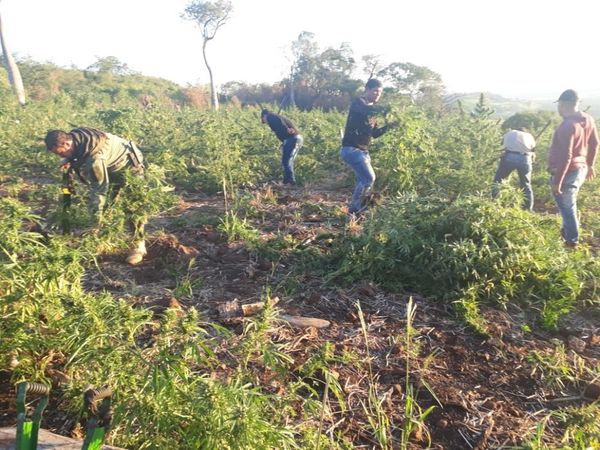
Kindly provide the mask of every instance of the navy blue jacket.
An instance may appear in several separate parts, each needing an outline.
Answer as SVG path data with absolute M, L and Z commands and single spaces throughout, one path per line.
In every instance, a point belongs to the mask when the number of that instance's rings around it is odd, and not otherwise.
M 349 111 L 344 134 L 341 145 L 358 148 L 367 152 L 371 137 L 376 138 L 384 134 L 388 130 L 388 125 L 377 128 L 377 123 L 374 117 L 381 109 L 373 105 L 367 105 L 362 98 L 356 98 L 352 103 Z
M 272 130 L 276 135 L 281 142 L 289 138 L 296 136 L 298 132 L 296 128 L 292 122 L 287 118 L 277 114 L 269 112 L 266 116 L 267 123 Z M 293 132 L 289 132 L 287 128 L 293 129 Z

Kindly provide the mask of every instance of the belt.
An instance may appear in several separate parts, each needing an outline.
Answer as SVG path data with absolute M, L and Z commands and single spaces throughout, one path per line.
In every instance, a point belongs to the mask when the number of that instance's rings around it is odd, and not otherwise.
M 508 150 L 504 150 L 508 153 L 512 153 L 526 155 L 530 155 L 534 153 L 532 152 L 521 152 Z

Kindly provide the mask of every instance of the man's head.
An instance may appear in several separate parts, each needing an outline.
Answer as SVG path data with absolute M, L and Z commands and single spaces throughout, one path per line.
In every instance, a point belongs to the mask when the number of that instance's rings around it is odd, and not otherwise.
M 376 79 L 372 78 L 367 81 L 365 85 L 365 91 L 364 96 L 368 103 L 376 103 L 379 99 L 383 91 L 383 86 L 382 82 Z
M 261 121 L 262 123 L 266 123 L 267 119 L 267 115 L 269 114 L 269 110 L 267 109 L 262 109 L 261 112 Z
M 47 133 L 45 139 L 45 143 L 48 150 L 57 155 L 64 158 L 68 158 L 74 155 L 75 150 L 73 144 L 73 138 L 70 134 L 65 132 L 61 130 L 52 130 Z
M 558 105 L 557 106 L 558 113 L 563 117 L 567 117 L 577 111 L 578 109 L 579 98 L 577 92 L 571 89 L 567 89 L 560 95 L 557 101 Z

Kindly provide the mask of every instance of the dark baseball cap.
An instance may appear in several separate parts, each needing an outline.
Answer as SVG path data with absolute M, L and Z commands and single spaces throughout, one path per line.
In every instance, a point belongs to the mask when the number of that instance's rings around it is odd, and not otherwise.
M 570 102 L 575 103 L 579 101 L 579 97 L 576 91 L 572 89 L 568 89 L 561 93 L 561 94 L 556 102 L 564 101 L 565 102 Z

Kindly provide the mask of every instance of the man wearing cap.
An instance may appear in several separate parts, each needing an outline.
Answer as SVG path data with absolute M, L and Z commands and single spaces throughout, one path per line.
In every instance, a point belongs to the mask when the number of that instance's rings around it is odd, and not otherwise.
M 144 170 L 142 153 L 133 142 L 93 128 L 82 128 L 74 129 L 67 133 L 61 130 L 50 130 L 45 137 L 45 143 L 48 150 L 63 158 L 62 167 L 72 170 L 78 175 L 80 179 L 90 187 L 90 199 L 88 205 L 90 212 L 99 226 L 102 221 L 102 213 L 107 204 L 107 198 L 111 193 L 113 198 L 122 187 L 126 186 L 125 171 L 129 170 L 133 175 L 142 176 Z M 144 238 L 144 230 L 145 218 L 132 213 L 128 220 L 128 224 L 132 230 L 134 237 L 133 245 L 126 262 L 132 265 L 139 264 L 147 253 Z
M 572 248 L 576 247 L 579 241 L 579 228 L 577 208 L 577 198 L 578 192 L 585 180 L 591 180 L 595 177 L 594 166 L 599 141 L 594 119 L 588 114 L 578 110 L 579 98 L 575 90 L 569 89 L 562 93 L 557 101 L 558 105 L 557 109 L 563 121 L 556 130 L 553 137 L 548 159 L 548 169 L 551 174 L 550 186 L 562 218 L 561 234 L 566 246 Z
M 271 112 L 265 108 L 261 112 L 261 122 L 267 124 L 282 143 L 281 147 L 282 156 L 283 178 L 283 184 L 296 185 L 296 180 L 294 170 L 294 161 L 299 150 L 303 144 L 303 139 L 294 125 L 288 118 Z
M 494 178 L 494 185 L 492 191 L 492 197 L 496 198 L 500 189 L 500 183 L 505 179 L 509 177 L 512 171 L 516 170 L 519 177 L 520 186 L 524 193 L 525 198 L 523 206 L 523 209 L 532 211 L 534 199 L 531 181 L 532 169 L 532 164 L 535 158 L 534 150 L 536 145 L 535 138 L 524 128 L 516 128 L 508 131 L 503 137 L 503 141 L 504 153 L 501 158 L 497 171 Z

